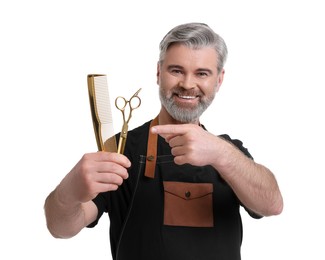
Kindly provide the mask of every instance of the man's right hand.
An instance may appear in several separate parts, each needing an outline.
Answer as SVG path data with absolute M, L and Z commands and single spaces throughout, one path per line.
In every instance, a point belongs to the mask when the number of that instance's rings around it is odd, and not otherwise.
M 83 203 L 91 200 L 96 197 L 98 193 L 117 190 L 118 188 L 128 176 L 127 168 L 128 168 L 132 165 L 126 156 L 117 153 L 101 152 L 97 152 L 95 153 L 89 153 L 84 155 L 81 159 L 67 175 L 62 181 L 58 187 L 58 197 L 61 202 L 69 203 Z
M 91 223 L 96 219 L 98 211 L 96 206 L 92 200 L 101 192 L 112 191 L 116 190 L 128 176 L 127 168 L 131 167 L 131 164 L 127 157 L 121 154 L 104 152 L 93 153 L 85 154 L 69 173 L 65 177 L 52 193 L 50 193 L 45 202 L 44 206 L 47 224 L 50 233 L 55 237 L 66 238 L 74 236 L 83 228 Z

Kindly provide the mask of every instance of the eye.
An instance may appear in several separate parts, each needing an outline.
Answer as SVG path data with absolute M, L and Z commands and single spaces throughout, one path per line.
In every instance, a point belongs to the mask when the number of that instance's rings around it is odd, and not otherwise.
M 208 73 L 206 72 L 198 72 L 197 75 L 202 78 L 205 77 L 209 76 L 208 75 Z
M 174 69 L 170 71 L 174 74 L 182 74 L 182 71 L 179 69 Z

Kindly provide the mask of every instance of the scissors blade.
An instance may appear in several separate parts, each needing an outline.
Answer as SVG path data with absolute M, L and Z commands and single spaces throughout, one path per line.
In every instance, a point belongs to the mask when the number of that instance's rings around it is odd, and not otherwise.
M 138 96 L 138 94 L 141 90 L 143 88 L 141 88 L 130 98 L 132 99 L 134 97 Z
M 117 153 L 123 154 L 124 152 L 125 147 L 126 143 L 127 136 L 128 130 L 128 125 L 126 121 L 123 125 L 122 130 L 120 134 L 119 142 L 118 144 Z

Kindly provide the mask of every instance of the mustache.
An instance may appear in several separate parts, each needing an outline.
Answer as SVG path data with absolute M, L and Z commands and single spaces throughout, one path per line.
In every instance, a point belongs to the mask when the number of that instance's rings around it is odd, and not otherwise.
M 189 90 L 182 87 L 175 87 L 170 91 L 174 94 L 182 96 L 203 96 L 203 93 L 199 90 L 192 90 L 194 89 Z

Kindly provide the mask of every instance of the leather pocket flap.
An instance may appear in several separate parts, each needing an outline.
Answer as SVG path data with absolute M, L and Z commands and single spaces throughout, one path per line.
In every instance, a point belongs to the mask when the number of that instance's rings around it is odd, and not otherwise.
M 209 183 L 191 183 L 179 182 L 165 181 L 164 184 L 164 188 L 165 192 L 172 194 L 176 196 L 185 200 L 191 200 L 200 198 L 208 195 L 212 193 L 213 191 L 213 185 Z

